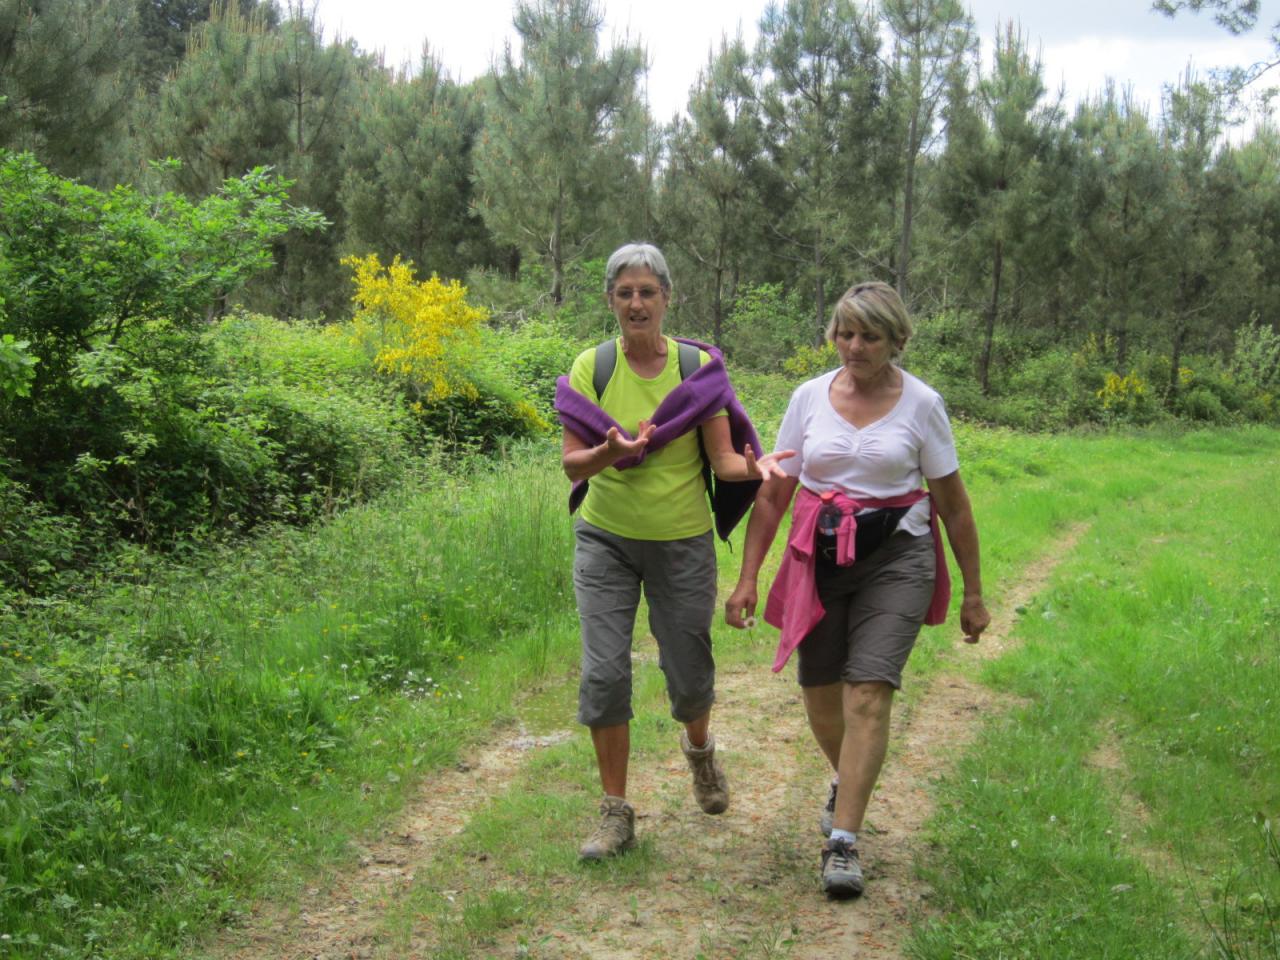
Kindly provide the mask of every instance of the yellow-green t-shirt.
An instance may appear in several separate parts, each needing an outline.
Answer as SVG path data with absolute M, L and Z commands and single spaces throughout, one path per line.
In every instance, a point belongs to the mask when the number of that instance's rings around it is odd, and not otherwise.
M 655 452 L 649 453 L 641 464 L 620 471 L 610 466 L 590 479 L 588 492 L 581 508 L 581 516 L 590 523 L 614 534 L 634 539 L 671 540 L 701 535 L 711 529 L 711 516 L 702 473 L 702 459 L 696 431 L 689 431 Z M 619 340 L 614 371 L 597 404 L 634 437 L 641 419 L 649 419 L 663 399 L 681 383 L 677 343 L 667 336 L 667 362 L 662 372 L 652 380 L 639 377 L 626 361 Z M 570 374 L 570 385 L 589 399 L 595 399 L 593 380 L 596 348 L 590 348 L 577 356 Z M 700 364 L 708 363 L 710 356 L 704 351 L 700 351 Z

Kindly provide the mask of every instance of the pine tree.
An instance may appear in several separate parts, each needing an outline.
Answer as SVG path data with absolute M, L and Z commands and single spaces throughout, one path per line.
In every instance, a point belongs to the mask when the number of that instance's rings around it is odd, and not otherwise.
M 213 0 L 136 0 L 137 30 L 134 56 L 140 78 L 148 91 L 154 92 L 163 80 L 183 59 L 191 32 L 200 24 L 208 20 L 218 5 Z M 247 17 L 257 12 L 270 27 L 279 21 L 273 4 L 260 5 L 257 0 L 235 0 L 239 12 Z
M 273 312 L 295 317 L 339 310 L 345 303 L 346 280 L 337 265 L 344 224 L 339 192 L 346 165 L 345 149 L 353 128 L 352 105 L 358 57 L 347 44 L 326 43 L 316 13 L 291 0 L 285 21 L 260 43 L 260 81 L 271 97 L 282 107 L 287 120 L 282 155 L 271 161 L 296 184 L 292 193 L 297 202 L 322 213 L 331 225 L 328 231 L 290 234 L 278 248 L 276 274 L 258 289 L 260 295 L 271 291 Z
M 1167 166 L 1156 135 L 1143 110 L 1135 106 L 1130 93 L 1119 94 L 1111 84 L 1102 96 L 1078 108 L 1072 128 L 1077 161 L 1071 178 L 1075 185 L 1075 205 L 1070 217 L 1078 230 L 1076 301 L 1095 317 L 1105 333 L 1115 336 L 1117 371 L 1127 372 L 1131 334 L 1142 330 L 1164 279 L 1160 254 L 1169 219 Z
M 0 146 L 34 152 L 52 171 L 101 185 L 113 179 L 117 166 L 111 153 L 123 133 L 122 116 L 133 86 L 128 56 L 135 19 L 130 0 L 0 0 Z
M 983 339 L 977 374 L 983 393 L 989 392 L 994 335 L 1002 307 L 1001 298 L 1009 267 L 1024 275 L 1034 275 L 1037 255 L 1049 256 L 1058 244 L 1052 232 L 1060 219 L 1056 202 L 1064 198 L 1056 186 L 1052 156 L 1060 109 L 1054 102 L 1046 105 L 1041 63 L 1028 54 L 1024 38 L 1009 27 L 997 38 L 992 73 L 978 78 L 976 89 L 970 94 L 964 75 L 954 74 L 949 97 L 949 136 L 944 161 L 944 201 L 949 222 L 964 239 L 965 263 L 977 289 L 985 286 Z
M 884 0 L 882 14 L 892 36 L 893 48 L 888 68 L 887 95 L 899 117 L 901 202 L 899 242 L 895 265 L 895 286 L 903 300 L 910 303 L 910 277 L 913 230 L 918 209 L 917 168 L 920 157 L 938 142 L 935 126 L 947 88 L 948 75 L 961 64 L 975 42 L 971 21 L 957 0 Z
M 379 70 L 363 85 L 355 130 L 342 186 L 342 203 L 347 226 L 344 248 L 360 256 L 372 251 L 388 264 L 396 255 L 417 265 L 421 274 L 461 279 L 473 264 L 494 262 L 496 252 L 478 215 L 472 210 L 471 155 L 480 124 L 478 96 L 454 83 L 428 48 L 424 48 L 416 70 L 390 74 Z
M 686 256 L 709 285 L 711 330 L 714 342 L 721 346 L 726 307 L 749 252 L 756 246 L 762 211 L 754 169 L 760 164 L 761 126 L 749 55 L 740 37 L 731 42 L 722 39 L 719 53 L 709 59 L 689 97 L 687 118 L 677 117 L 671 129 L 669 163 L 662 183 L 663 234 Z M 693 284 L 686 282 L 682 287 L 686 295 Z
M 1171 165 L 1170 223 L 1165 235 L 1166 258 L 1163 268 L 1169 298 L 1164 314 L 1170 359 L 1168 391 L 1172 397 L 1179 393 L 1184 353 L 1194 333 L 1197 345 L 1227 347 L 1232 330 L 1247 320 L 1251 291 L 1261 269 L 1254 251 L 1254 235 L 1243 207 L 1244 194 L 1229 149 L 1218 147 L 1223 121 L 1221 96 L 1187 71 L 1178 85 L 1168 90 L 1162 117 L 1161 140 Z
M 144 147 L 150 157 L 172 157 L 182 162 L 176 176 L 178 186 L 190 196 L 206 196 L 226 180 L 262 164 L 276 164 L 290 153 L 290 115 L 264 55 L 272 29 L 259 12 L 243 16 L 237 7 L 216 8 L 208 21 L 199 25 L 190 36 L 187 53 L 180 66 L 160 88 L 156 100 L 143 106 L 150 114 L 150 122 L 138 124 L 144 135 Z
M 789 0 L 783 7 L 769 6 L 761 21 L 757 59 L 769 78 L 762 95 L 766 142 L 773 169 L 771 230 L 778 252 L 807 274 L 814 292 L 815 339 L 820 341 L 827 319 L 827 286 L 838 277 L 848 279 L 850 258 L 861 263 L 860 272 L 886 265 L 877 250 L 885 221 L 884 191 L 878 189 L 877 166 L 882 158 L 884 129 L 879 111 L 882 89 L 875 22 L 849 0 Z
M 637 46 L 619 45 L 602 54 L 597 43 L 603 17 L 591 0 L 521 0 L 516 6 L 514 25 L 523 45 L 518 63 L 510 47 L 490 79 L 483 131 L 475 152 L 476 206 L 494 237 L 547 264 L 551 273 L 550 298 L 557 304 L 563 299 L 565 266 L 594 244 L 598 248 L 629 233 L 643 220 L 647 199 L 636 160 L 644 145 L 645 112 L 637 96 L 637 85 L 644 68 L 644 54 Z

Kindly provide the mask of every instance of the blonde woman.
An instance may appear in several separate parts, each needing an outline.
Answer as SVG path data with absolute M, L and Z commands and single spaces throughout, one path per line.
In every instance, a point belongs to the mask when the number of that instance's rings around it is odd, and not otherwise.
M 836 305 L 827 332 L 840 357 L 841 367 L 797 387 L 781 424 L 774 454 L 787 477 L 768 479 L 757 496 L 747 530 L 739 580 L 726 605 L 726 622 L 740 628 L 757 612 L 759 570 L 794 496 L 793 519 L 786 552 L 766 605 L 764 619 L 782 631 L 774 671 L 782 669 L 793 651 L 798 653 L 798 677 L 811 730 L 834 772 L 820 821 L 823 833 L 822 887 L 832 897 L 858 896 L 864 884 L 856 840 L 887 749 L 892 700 L 922 623 L 940 623 L 948 606 L 950 588 L 937 525 L 940 519 L 963 578 L 961 627 L 968 642 L 975 642 L 991 620 L 982 598 L 977 528 L 961 475 L 949 421 L 940 394 L 895 363 L 911 335 L 910 317 L 895 290 L 882 282 L 865 282 L 850 288 Z

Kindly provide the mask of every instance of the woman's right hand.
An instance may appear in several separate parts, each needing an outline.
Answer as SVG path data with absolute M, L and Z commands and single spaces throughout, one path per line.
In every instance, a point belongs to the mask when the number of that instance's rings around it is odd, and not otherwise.
M 614 461 L 641 453 L 651 438 L 655 430 L 655 426 L 648 420 L 640 420 L 636 437 L 629 440 L 615 427 L 610 427 L 606 435 L 606 446 Z
M 739 629 L 754 626 L 756 609 L 758 602 L 758 591 L 757 584 L 752 580 L 745 581 L 741 580 L 725 603 L 725 617 L 727 624 Z

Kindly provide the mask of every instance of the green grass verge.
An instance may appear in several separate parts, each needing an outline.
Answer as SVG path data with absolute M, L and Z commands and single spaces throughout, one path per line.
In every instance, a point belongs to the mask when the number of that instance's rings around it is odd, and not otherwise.
M 515 702 L 539 678 L 569 669 L 576 647 L 562 476 L 541 451 L 495 467 L 479 464 L 467 482 L 439 477 L 343 515 L 321 529 L 280 533 L 196 571 L 179 571 L 98 599 L 29 608 L 8 621 L 0 645 L 0 771 L 0 957 L 168 956 L 192 935 L 241 911 L 247 899 L 345 853 L 349 839 L 399 807 L 406 787 L 512 716 Z
M 931 826 L 935 852 L 927 866 L 943 915 L 917 927 L 908 953 L 916 958 L 1199 957 L 1216 935 L 1221 956 L 1276 958 L 1280 862 L 1266 862 L 1258 819 L 1279 814 L 1280 649 L 1275 642 L 1280 572 L 1275 560 L 1280 521 L 1269 502 L 1280 451 L 1280 435 L 1262 430 L 1228 434 L 1063 440 L 1054 447 L 1075 465 L 1063 485 L 1073 514 L 1092 518 L 1091 530 L 1056 570 L 1051 589 L 1024 611 L 1016 632 L 1026 643 L 985 670 L 985 679 L 1028 703 L 988 725 L 979 743 L 940 786 L 941 811 Z M 1005 537 L 1004 506 L 983 492 L 986 541 Z

